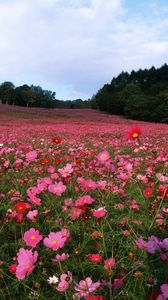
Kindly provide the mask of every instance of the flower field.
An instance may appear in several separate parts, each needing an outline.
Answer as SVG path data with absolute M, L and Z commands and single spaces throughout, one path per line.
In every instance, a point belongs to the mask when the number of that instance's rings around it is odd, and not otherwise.
M 0 105 L 0 184 L 1 216 L 0 287 L 0 300 L 19 300 L 34 299 L 47 300 L 61 299 L 112 300 L 150 300 L 155 299 L 164 300 L 168 299 L 168 141 L 168 125 L 127 120 L 118 116 L 114 116 L 87 109 L 80 110 L 23 108 L 4 105 Z

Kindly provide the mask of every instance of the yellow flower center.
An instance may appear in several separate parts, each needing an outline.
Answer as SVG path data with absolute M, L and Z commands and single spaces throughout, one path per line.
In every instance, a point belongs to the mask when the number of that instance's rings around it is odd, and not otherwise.
M 84 291 L 88 291 L 88 287 L 86 283 L 83 283 L 82 286 L 82 290 Z
M 137 134 L 136 132 L 132 134 L 133 139 L 134 138 L 137 138 L 138 136 L 138 132 Z
M 35 240 L 36 238 L 33 234 L 31 237 L 31 240 Z
M 102 154 L 101 157 L 102 159 L 106 159 L 107 157 L 107 155 L 106 154 Z
M 56 239 L 55 241 L 54 239 L 52 243 L 54 244 L 52 245 L 54 245 L 58 244 L 57 243 Z

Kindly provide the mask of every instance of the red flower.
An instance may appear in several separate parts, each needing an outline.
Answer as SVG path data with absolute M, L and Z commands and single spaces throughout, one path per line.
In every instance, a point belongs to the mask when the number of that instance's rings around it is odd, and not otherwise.
M 17 265 L 15 264 L 11 264 L 9 267 L 9 272 L 11 273 L 15 273 L 16 271 L 16 269 Z
M 159 295 L 161 294 L 156 290 L 153 290 L 148 297 L 148 300 L 157 300 Z
M 142 132 L 140 127 L 136 126 L 132 126 L 130 129 L 130 131 L 128 133 L 126 138 L 130 140 L 131 139 L 138 139 Z
M 62 161 L 61 157 L 60 159 L 55 159 L 55 164 L 58 165 L 62 162 Z
M 144 191 L 144 196 L 147 197 L 151 197 L 153 193 L 152 189 L 150 188 L 146 188 Z
M 99 254 L 89 254 L 85 256 L 91 261 L 95 263 L 98 263 L 102 261 L 102 256 Z
M 23 215 L 22 214 L 18 214 L 16 221 L 17 223 L 21 223 L 23 220 Z
M 71 179 L 70 177 L 65 177 L 67 178 L 62 178 L 63 183 L 68 183 L 72 180 Z
M 50 158 L 46 158 L 48 157 L 44 158 L 43 158 L 40 163 L 40 165 L 45 165 L 49 163 L 50 163 L 51 159 L 50 161 Z
M 39 174 L 43 174 L 44 172 L 41 168 L 39 171 Z
M 56 144 L 61 144 L 61 139 L 58 137 L 54 137 L 53 139 L 52 137 L 52 142 Z
M 16 203 L 14 207 L 15 211 L 21 214 L 25 212 L 27 209 L 27 204 L 23 202 L 19 202 L 17 203 Z

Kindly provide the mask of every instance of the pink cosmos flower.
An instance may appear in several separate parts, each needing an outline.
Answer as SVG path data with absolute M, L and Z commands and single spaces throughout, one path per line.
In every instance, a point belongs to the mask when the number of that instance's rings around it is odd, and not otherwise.
M 47 184 L 43 182 L 37 185 L 37 191 L 36 189 L 37 194 L 41 194 L 40 193 L 47 190 Z
M 101 218 L 105 216 L 107 212 L 105 208 L 103 207 L 102 207 L 98 208 L 98 209 L 93 211 L 93 216 L 97 218 Z
M 74 288 L 77 292 L 79 292 L 80 297 L 85 297 L 89 296 L 89 294 L 93 292 L 100 286 L 100 282 L 99 281 L 94 283 L 93 282 L 91 278 L 89 277 L 88 276 L 85 280 L 81 280 L 78 285 L 77 283 Z
M 110 155 L 108 151 L 103 151 L 99 153 L 97 157 L 97 158 L 100 163 L 104 163 L 107 162 L 108 159 L 109 161 Z
M 69 176 L 70 176 L 73 171 L 72 165 L 71 164 L 67 164 L 66 166 L 60 169 L 58 169 L 58 171 L 62 176 L 64 178 L 68 177 Z
M 47 170 L 49 172 L 47 173 L 53 174 L 55 172 L 55 168 L 53 166 L 49 166 Z
M 110 258 L 104 261 L 104 269 L 109 270 L 114 266 L 115 266 L 116 262 L 117 261 L 113 258 Z
M 26 200 L 30 201 L 29 202 L 36 206 L 41 206 L 41 199 L 35 196 L 32 196 Z
M 78 218 L 79 218 L 79 217 L 83 212 L 83 210 L 79 208 L 75 207 L 74 206 L 71 210 L 70 217 L 70 219 L 74 221 L 75 220 Z
M 52 193 L 58 196 L 61 196 L 64 191 L 65 193 L 66 188 L 65 184 L 64 186 L 62 182 L 60 182 L 58 183 L 52 184 L 48 186 L 48 190 Z
M 159 244 L 160 240 L 157 237 L 153 236 L 149 237 L 148 236 L 148 241 L 144 241 L 142 237 L 139 238 L 136 242 L 136 246 L 140 249 L 142 249 L 146 251 L 150 254 L 154 254 L 154 253 L 161 248 L 159 248 Z
M 112 173 L 114 173 L 116 169 L 114 164 L 113 164 L 112 160 L 109 159 L 109 160 L 105 162 L 105 167 L 109 169 Z
M 124 287 L 123 286 L 123 282 L 122 279 L 116 278 L 115 277 L 113 284 L 113 285 L 115 289 L 120 288 Z
M 162 284 L 160 288 L 162 293 L 161 295 L 159 295 L 158 300 L 167 300 L 168 298 L 168 284 L 163 284 L 163 286 Z
M 70 283 L 71 285 L 72 279 L 72 273 L 68 271 L 67 273 L 63 273 L 60 278 L 60 281 L 56 289 L 57 291 L 62 292 L 66 291 L 69 287 Z
M 29 211 L 26 216 L 27 218 L 28 219 L 33 221 L 38 214 L 38 210 L 31 210 L 33 211 Z
M 82 206 L 91 204 L 95 201 L 94 200 L 90 195 L 84 195 L 86 196 L 79 197 L 79 199 L 75 201 L 75 206 L 79 207 L 83 207 Z
M 84 180 L 81 185 L 83 185 L 81 187 L 82 191 L 86 191 L 85 192 L 92 190 L 95 190 L 97 188 L 97 184 L 91 179 L 87 179 L 86 181 L 84 178 Z
M 104 190 L 106 187 L 107 183 L 108 182 L 104 180 L 103 182 L 103 180 L 99 180 L 97 183 L 97 187 L 102 190 Z
M 9 167 L 10 163 L 9 159 L 8 161 L 7 159 L 3 164 L 4 167 L 7 168 Z
M 65 242 L 65 238 L 63 238 L 63 236 L 61 232 L 50 232 L 49 236 L 46 238 L 45 238 L 43 242 L 46 247 L 50 248 L 54 251 L 55 251 L 63 247 Z
M 18 158 L 19 159 L 15 159 L 17 160 L 13 163 L 13 166 L 18 167 L 23 163 L 23 160 Z
M 68 271 L 67 273 L 63 273 L 60 278 L 61 281 L 65 281 L 69 283 L 69 285 L 72 281 L 72 273 Z
M 69 287 L 69 283 L 65 281 L 60 281 L 56 289 L 57 291 L 62 292 L 66 291 Z
M 35 151 L 31 151 L 27 153 L 26 154 L 26 161 L 29 162 L 34 161 L 37 157 L 37 152 Z
M 63 238 L 65 242 L 70 238 L 70 233 L 68 229 L 67 228 L 63 228 L 63 230 L 62 228 L 60 232 L 62 236 L 62 238 Z
M 131 208 L 129 209 L 136 210 L 138 211 L 139 210 L 139 206 L 134 199 L 133 201 L 132 199 L 132 203 L 129 207 Z
M 18 253 L 17 254 L 18 264 L 16 268 L 16 276 L 19 280 L 23 280 L 24 279 L 26 275 L 28 275 L 32 272 L 35 267 L 34 264 L 37 260 L 38 256 L 38 252 L 36 250 L 33 254 L 32 250 L 25 250 L 24 248 L 20 248 Z
M 30 228 L 29 230 L 24 233 L 23 240 L 25 241 L 26 245 L 32 247 L 32 248 L 36 247 L 38 243 L 42 240 L 42 237 L 37 229 L 36 231 L 35 228 Z
M 56 263 L 62 261 L 63 261 L 69 258 L 69 254 L 65 253 L 60 254 L 62 255 L 57 254 L 55 257 L 56 258 L 51 259 L 53 260 L 51 261 L 55 263 L 56 261 Z

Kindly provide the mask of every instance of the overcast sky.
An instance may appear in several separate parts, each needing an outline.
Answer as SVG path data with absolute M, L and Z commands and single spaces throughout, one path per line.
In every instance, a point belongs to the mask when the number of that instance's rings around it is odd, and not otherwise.
M 113 77 L 118 75 L 122 70 L 127 71 L 131 71 L 132 69 L 147 68 L 152 66 L 159 67 L 168 61 L 168 0 L 0 0 L 0 83 L 7 81 L 11 81 L 17 86 L 25 83 L 29 84 L 40 85 L 44 89 L 49 89 L 56 92 L 57 99 L 73 99 L 80 98 L 85 99 L 89 98 L 101 88 L 105 83 L 110 82 Z

